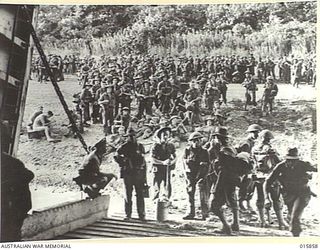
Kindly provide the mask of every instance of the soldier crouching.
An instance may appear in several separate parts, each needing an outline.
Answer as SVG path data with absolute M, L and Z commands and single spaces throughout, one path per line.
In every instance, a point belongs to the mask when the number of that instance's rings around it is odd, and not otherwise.
M 73 179 L 80 188 L 82 190 L 92 199 L 98 197 L 100 194 L 100 190 L 103 190 L 109 183 L 113 178 L 118 179 L 113 173 L 105 173 L 100 171 L 100 167 L 106 148 L 106 142 L 105 138 L 94 145 L 91 149 L 90 153 L 87 155 L 85 157 L 80 170 L 79 171 L 79 176 Z

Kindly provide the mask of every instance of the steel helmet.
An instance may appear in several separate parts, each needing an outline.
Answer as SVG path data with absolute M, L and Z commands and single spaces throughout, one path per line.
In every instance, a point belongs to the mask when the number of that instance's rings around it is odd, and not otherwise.
M 264 139 L 268 139 L 266 138 L 270 139 L 273 139 L 274 137 L 271 131 L 270 131 L 266 129 L 264 130 L 262 130 L 259 134 L 260 137 Z
M 192 132 L 194 133 L 191 133 L 188 140 L 190 141 L 201 138 L 203 137 L 201 133 L 197 132 Z
M 246 132 L 250 133 L 251 132 L 259 132 L 263 129 L 257 124 L 253 124 L 249 125 L 249 126 Z

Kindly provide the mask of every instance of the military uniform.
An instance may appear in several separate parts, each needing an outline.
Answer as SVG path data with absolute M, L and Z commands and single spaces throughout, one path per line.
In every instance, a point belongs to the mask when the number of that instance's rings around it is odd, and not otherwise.
M 243 205 L 243 201 L 247 201 L 248 207 L 249 210 L 253 210 L 250 204 L 250 201 L 252 198 L 254 190 L 254 182 L 252 179 L 252 173 L 248 173 L 250 174 L 245 175 L 241 182 L 239 186 L 239 199 L 240 209 L 245 210 L 245 208 Z M 260 126 L 256 124 L 251 124 L 248 128 L 246 132 L 250 133 L 244 141 L 240 143 L 239 148 L 238 146 L 237 151 L 238 153 L 245 152 L 249 154 L 251 158 L 252 157 L 251 152 L 252 154 L 252 149 L 258 136 L 258 133 L 262 130 Z
M 187 90 L 185 94 L 184 99 L 186 103 L 186 108 L 187 110 L 192 112 L 191 115 L 190 120 L 190 124 L 193 125 L 195 121 L 196 122 L 199 122 L 200 120 L 200 109 L 201 95 L 199 90 L 195 88 L 191 88 Z
M 183 96 L 182 94 L 178 94 L 176 98 L 174 99 L 174 103 L 170 113 L 170 115 L 178 114 L 180 112 L 185 112 L 187 111 L 185 107 L 185 102 L 182 97 Z
M 206 90 L 205 92 L 205 96 L 206 106 L 210 111 L 212 111 L 216 108 L 219 108 L 220 106 L 220 90 L 219 92 L 218 88 L 209 86 Z
M 260 84 L 262 83 L 265 78 L 265 73 L 264 75 L 265 67 L 264 62 L 260 59 L 262 58 L 260 58 L 257 64 L 257 76 Z
M 80 80 L 79 84 L 85 86 L 88 81 L 88 79 L 90 68 L 86 63 L 85 66 L 84 64 L 81 68 L 80 75 Z
M 270 174 L 273 169 L 280 161 L 279 157 L 276 151 L 274 150 L 269 142 L 265 140 L 267 136 L 260 143 L 253 147 L 252 152 L 254 159 L 256 165 L 254 170 L 253 181 L 255 182 L 253 190 L 257 189 L 257 201 L 256 205 L 258 209 L 260 217 L 261 227 L 265 227 L 265 220 L 264 216 L 265 208 L 268 212 L 271 208 L 265 206 L 265 195 L 263 190 L 263 186 L 267 176 Z M 282 216 L 282 204 L 280 200 L 280 187 L 279 182 L 274 182 L 271 187 L 268 191 L 270 195 L 273 202 L 273 207 L 278 219 L 279 224 L 279 228 L 282 229 L 286 226 Z M 260 135 L 271 133 L 267 130 L 260 131 Z M 268 138 L 272 139 L 273 135 L 271 134 Z
M 227 88 L 228 88 L 227 86 L 228 82 L 220 77 L 216 80 L 218 89 L 219 89 L 220 93 L 222 97 L 223 102 L 226 104 L 227 102 Z
M 132 119 L 131 115 L 129 114 L 117 114 L 119 115 L 115 118 L 115 122 L 116 121 L 120 122 L 120 125 L 123 126 L 124 126 L 125 130 L 126 131 L 127 131 L 130 125 L 130 123 Z
M 160 192 L 160 187 L 162 182 L 164 182 L 164 184 L 167 190 L 166 189 L 167 194 L 166 195 L 169 200 L 170 198 L 172 193 L 171 180 L 171 171 L 175 168 L 175 164 L 167 165 L 162 164 L 164 163 L 153 162 L 152 169 L 152 171 L 154 175 L 153 181 L 154 191 L 154 200 L 159 198 Z M 175 148 L 174 144 L 173 144 L 169 142 L 163 143 L 159 142 L 155 142 L 153 146 L 151 151 L 152 155 L 152 158 L 160 161 L 164 161 L 170 159 L 175 159 L 176 157 Z M 161 131 L 166 129 L 168 128 L 161 128 L 163 129 L 159 129 L 156 133 L 159 140 Z
M 158 98 L 160 101 L 160 108 L 159 106 L 160 111 L 164 114 L 166 114 L 170 113 L 171 105 L 171 95 L 173 91 L 171 83 L 168 81 L 161 81 L 158 85 L 158 89 L 157 94 Z
M 31 194 L 29 188 L 29 184 L 34 177 L 34 173 L 25 168 L 24 164 L 19 160 L 3 152 L 2 151 L 1 160 L 1 242 L 21 241 L 21 229 L 24 220 L 27 216 L 27 212 L 32 208 L 31 199 Z
M 60 72 L 60 65 L 59 58 L 56 56 L 52 56 L 49 60 L 49 65 L 55 80 L 55 81 L 59 81 L 58 80 L 60 74 L 59 70 Z
M 270 59 L 268 59 L 265 63 L 265 78 L 269 77 L 267 76 L 272 76 L 275 80 L 275 63 Z
M 256 94 L 257 88 L 256 84 L 254 80 L 251 76 L 252 75 L 247 75 L 244 80 L 242 84 L 246 89 L 246 93 L 245 94 L 246 98 L 245 109 L 246 111 L 247 105 L 251 105 L 251 104 L 255 106 L 257 105 L 256 100 Z M 248 72 L 246 72 L 250 74 L 252 73 Z
M 239 196 L 240 208 L 243 209 L 244 209 L 242 202 L 246 200 L 248 203 L 249 205 L 249 202 L 252 198 L 254 190 L 254 182 L 252 181 L 252 177 L 248 175 L 246 175 L 241 182 L 239 186 Z M 241 145 L 237 148 L 237 152 L 239 153 L 242 152 L 246 152 L 250 154 L 251 156 L 251 152 L 253 145 L 254 147 L 255 140 L 250 137 L 247 137 L 245 141 L 241 143 Z
M 212 186 L 210 193 L 212 194 L 211 205 L 211 211 L 215 213 L 219 217 L 223 224 L 223 229 L 224 233 L 229 234 L 231 233 L 231 229 L 225 220 L 223 213 L 222 206 L 226 204 L 230 207 L 233 213 L 233 221 L 232 230 L 239 231 L 238 210 L 238 204 L 237 199 L 236 188 L 239 183 L 240 178 L 238 173 L 236 173 L 234 167 L 232 163 L 236 155 L 236 150 L 232 147 L 226 144 L 222 146 L 218 145 L 214 145 L 217 155 L 215 163 L 215 170 L 217 177 L 216 181 Z
M 267 83 L 265 87 L 262 99 L 262 110 L 263 112 L 267 111 L 267 106 L 269 106 L 269 108 L 270 114 L 273 110 L 273 105 L 274 99 L 278 92 L 278 88 L 276 84 L 272 83 Z
M 201 205 L 202 217 L 204 220 L 208 214 L 208 198 L 209 198 L 207 178 L 208 172 L 209 163 L 209 159 L 208 152 L 200 146 L 194 147 L 189 146 L 185 149 L 184 154 L 184 158 L 186 177 L 187 187 L 187 191 L 189 198 L 189 212 L 185 219 L 192 218 L 195 216 L 195 196 L 196 186 L 198 186 L 200 194 L 200 201 Z M 196 132 L 190 135 L 189 140 L 199 139 L 202 137 L 200 133 Z
M 80 103 L 82 111 L 83 117 L 83 122 L 86 123 L 86 122 L 91 120 L 90 113 L 90 104 L 92 103 L 93 99 L 93 98 L 92 94 L 90 90 L 86 88 L 84 88 L 81 93 L 80 96 L 81 103 Z M 89 85 L 88 85 L 89 87 L 91 86 Z
M 130 219 L 132 212 L 132 193 L 134 187 L 136 195 L 137 201 L 137 209 L 140 220 L 145 220 L 145 206 L 143 192 L 144 186 L 146 182 L 146 163 L 143 155 L 145 152 L 143 145 L 139 143 L 131 141 L 128 141 L 120 147 L 117 151 L 117 155 L 119 156 L 118 161 L 120 165 L 121 169 L 121 178 L 123 178 L 125 187 L 125 207 L 126 219 Z
M 143 116 L 144 112 L 148 115 L 152 115 L 152 106 L 153 102 L 154 94 L 150 86 L 150 83 L 147 82 L 138 90 L 136 94 L 138 99 L 138 112 L 137 117 L 139 120 Z M 146 85 L 147 83 L 147 87 Z
M 125 107 L 129 108 L 130 111 L 131 109 L 131 103 L 132 101 L 131 92 L 129 88 L 129 85 L 125 86 L 123 86 L 120 91 L 118 98 L 120 106 L 123 108 Z
M 223 225 L 223 232 L 227 234 L 231 234 L 231 230 L 239 231 L 239 217 L 237 197 L 236 190 L 236 186 L 239 185 L 240 177 L 245 174 L 243 164 L 236 159 L 237 153 L 235 149 L 227 143 L 227 129 L 224 127 L 218 127 L 213 135 L 216 139 L 211 142 L 208 149 L 210 159 L 214 164 L 214 171 L 216 175 L 216 180 L 211 189 L 211 211 L 219 217 Z M 230 227 L 225 218 L 222 207 L 225 203 L 231 208 L 233 215 L 233 225 Z
M 113 125 L 114 117 L 115 98 L 114 94 L 113 93 L 109 93 L 105 92 L 100 95 L 98 103 L 100 104 L 102 113 L 102 120 L 105 134 L 111 133 L 111 126 Z
M 97 91 L 101 89 L 100 83 L 98 82 L 96 82 L 93 86 L 91 90 L 93 98 L 92 110 L 92 114 L 91 115 L 93 123 L 98 123 L 98 121 L 100 117 L 100 107 L 98 103 L 99 98 L 100 94 L 100 91 Z
M 275 181 L 279 181 L 282 187 L 282 193 L 284 201 L 288 208 L 288 216 L 290 220 L 290 229 L 294 237 L 295 236 L 299 236 L 302 230 L 300 221 L 304 209 L 308 204 L 310 200 L 312 193 L 308 184 L 308 183 L 312 176 L 307 173 L 310 172 L 317 172 L 317 169 L 310 164 L 310 163 L 299 160 L 296 147 L 288 150 L 287 159 L 281 162 L 275 167 L 270 175 L 266 181 L 266 190 L 270 189 L 272 185 Z M 289 164 L 288 161 L 293 161 Z

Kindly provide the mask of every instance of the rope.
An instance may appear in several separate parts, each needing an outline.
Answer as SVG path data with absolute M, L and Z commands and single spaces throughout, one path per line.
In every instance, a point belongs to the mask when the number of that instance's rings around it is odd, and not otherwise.
M 63 107 L 65 112 L 67 115 L 72 127 L 73 131 L 76 133 L 77 137 L 81 143 L 86 152 L 89 153 L 88 147 L 82 136 L 79 131 L 70 111 L 64 98 L 62 93 L 52 72 L 43 50 L 41 46 L 40 42 L 33 27 L 31 18 L 26 5 L 25 4 L 22 8 L 25 12 L 31 33 L 34 42 L 39 54 L 42 61 L 49 76 L 54 88 Z

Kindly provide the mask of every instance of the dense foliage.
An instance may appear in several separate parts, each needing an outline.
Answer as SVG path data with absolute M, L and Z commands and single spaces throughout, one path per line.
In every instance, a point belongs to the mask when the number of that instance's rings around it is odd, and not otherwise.
M 316 1 L 302 2 L 268 3 L 197 5 L 168 5 L 152 6 L 130 5 L 97 5 L 57 6 L 41 6 L 38 18 L 38 32 L 43 42 L 47 48 L 53 48 L 76 51 L 86 53 L 96 54 L 107 53 L 114 54 L 131 52 L 148 53 L 195 54 L 230 53 L 246 53 L 253 50 L 257 51 L 262 55 L 277 53 L 283 55 L 297 52 L 304 53 L 311 53 L 315 50 L 316 30 Z

